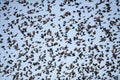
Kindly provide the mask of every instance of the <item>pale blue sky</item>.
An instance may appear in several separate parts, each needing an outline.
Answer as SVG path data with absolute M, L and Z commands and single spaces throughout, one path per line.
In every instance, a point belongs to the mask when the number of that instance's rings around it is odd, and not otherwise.
M 119 31 L 117 27 L 119 27 L 120 23 L 120 21 L 116 22 L 116 25 L 111 26 L 109 21 L 106 19 L 111 18 L 109 19 L 115 21 L 115 19 L 120 18 L 120 12 L 116 12 L 118 8 L 120 11 L 120 7 L 116 6 L 116 1 L 114 0 L 110 0 L 110 2 L 105 2 L 99 5 L 97 9 L 95 8 L 95 4 L 100 2 L 98 1 L 100 0 L 94 0 L 93 2 L 89 2 L 84 0 L 76 0 L 77 3 L 81 3 L 80 4 L 76 9 L 76 6 L 71 6 L 76 3 L 74 1 L 70 3 L 72 5 L 70 6 L 67 4 L 62 7 L 59 6 L 60 3 L 63 3 L 63 0 L 58 0 L 53 4 L 49 4 L 52 6 L 51 11 L 52 14 L 55 14 L 55 16 L 50 16 L 50 14 L 47 10 L 47 6 L 48 6 L 47 0 L 44 1 L 44 8 L 42 5 L 40 10 L 40 6 L 36 7 L 30 6 L 30 3 L 34 3 L 37 1 L 39 2 L 39 6 L 41 4 L 41 0 L 28 0 L 29 4 L 27 5 L 30 7 L 28 10 L 27 6 L 23 6 L 23 4 L 20 4 L 15 0 L 14 1 L 9 3 L 6 10 L 1 10 L 4 5 L 5 0 L 0 0 L 1 4 L 0 5 L 0 33 L 2 36 L 1 38 L 0 36 L 0 40 L 3 39 L 3 43 L 0 43 L 0 60 L 0 64 L 4 64 L 3 67 L 0 67 L 0 80 L 13 80 L 13 74 L 14 76 L 16 72 L 20 72 L 26 73 L 22 69 L 27 66 L 31 66 L 28 62 L 32 60 L 30 59 L 27 60 L 29 61 L 23 62 L 28 54 L 28 56 L 32 54 L 31 51 L 33 51 L 34 53 L 34 61 L 31 62 L 39 62 L 41 66 L 41 69 L 36 71 L 34 70 L 39 66 L 32 66 L 32 70 L 31 68 L 29 68 L 32 72 L 32 74 L 27 77 L 23 76 L 24 80 L 28 80 L 30 76 L 35 75 L 39 72 L 43 75 L 41 76 L 35 76 L 35 80 L 38 80 L 38 78 L 42 79 L 42 78 L 46 79 L 45 77 L 47 76 L 51 78 L 51 80 L 57 79 L 57 70 L 59 65 L 62 64 L 67 63 L 62 68 L 60 77 L 62 78 L 60 79 L 64 79 L 68 77 L 68 75 L 65 75 L 64 72 L 70 72 L 73 70 L 68 70 L 65 68 L 71 64 L 73 64 L 76 68 L 77 69 L 73 69 L 76 73 L 76 77 L 72 78 L 73 77 L 69 78 L 72 80 L 76 80 L 78 76 L 82 76 L 82 72 L 80 75 L 78 72 L 78 67 L 75 65 L 78 63 L 81 68 L 81 72 L 83 70 L 83 73 L 89 78 L 93 73 L 86 73 L 85 69 L 83 69 L 81 65 L 83 64 L 87 64 L 87 66 L 92 66 L 90 67 L 96 68 L 96 66 L 88 64 L 90 59 L 88 56 L 94 53 L 99 55 L 103 51 L 104 55 L 108 54 L 108 57 L 110 62 L 114 61 L 114 66 L 118 66 L 117 60 L 118 61 L 120 61 L 119 57 L 116 59 L 112 58 L 112 46 L 114 45 L 118 45 L 117 50 L 119 50 L 120 46 L 119 48 L 120 42 L 119 44 L 120 38 L 120 29 Z M 19 14 L 23 14 L 26 16 L 22 16 L 25 18 L 29 16 L 33 18 L 32 21 L 37 21 L 33 24 L 38 26 L 44 28 L 40 30 L 38 29 L 36 30 L 37 27 L 33 27 L 23 25 L 21 29 L 26 28 L 28 32 L 25 32 L 25 36 L 28 33 L 32 33 L 33 31 L 37 31 L 40 33 L 35 33 L 35 36 L 33 37 L 33 41 L 30 40 L 30 37 L 26 36 L 27 37 L 23 36 L 18 28 L 18 26 L 22 24 L 26 20 L 30 26 L 30 22 L 26 19 L 21 20 L 21 17 L 16 18 L 13 14 L 15 11 Z M 86 23 L 79 27 L 84 27 L 83 32 L 85 32 L 84 36 L 79 35 L 78 38 L 81 39 L 85 40 L 85 42 L 81 42 L 79 46 L 76 45 L 76 42 L 80 40 L 78 40 L 74 41 L 73 39 L 76 35 L 79 23 L 86 21 L 84 20 L 88 20 Z M 51 63 L 56 67 L 48 69 L 50 70 L 54 70 L 48 75 L 44 73 L 43 73 L 45 69 L 45 66 L 48 66 L 48 62 L 53 60 L 51 56 L 50 58 L 50 54 L 47 50 L 50 50 L 48 49 L 52 48 L 53 52 L 52 56 L 55 56 L 55 61 Z M 115 33 L 119 35 L 113 36 L 112 37 L 112 38 L 116 37 L 117 39 L 113 41 L 109 41 L 109 37 L 108 39 L 107 37 L 105 42 L 99 42 L 101 38 L 100 37 L 100 36 L 105 37 L 107 36 L 104 30 L 100 29 L 100 27 L 104 28 L 109 29 L 112 34 L 112 35 Z M 65 59 L 62 55 L 61 59 L 60 56 L 56 56 L 59 53 L 66 50 L 60 50 L 56 52 L 57 49 L 61 47 L 65 47 L 67 45 L 68 49 L 67 53 L 71 52 L 75 53 L 75 56 L 67 56 Z M 11 49 L 8 48 L 9 44 L 7 43 L 7 39 L 9 36 L 11 40 L 17 40 L 16 44 L 18 43 L 20 50 L 16 51 L 12 45 Z M 20 69 L 22 70 L 17 71 L 17 69 L 14 70 L 16 71 L 12 71 L 13 65 L 11 65 L 6 62 L 12 59 L 14 61 L 13 64 L 15 63 L 19 64 L 18 60 L 22 61 Z M 54 38 L 54 42 L 56 42 L 61 45 L 60 46 L 58 45 L 50 47 L 46 47 L 46 40 L 44 40 L 52 37 Z M 99 47 L 100 52 L 98 52 L 94 49 L 93 51 L 89 52 L 88 48 L 89 46 L 93 47 L 95 45 L 107 45 L 102 49 Z M 93 28 L 90 30 L 97 32 L 94 36 L 91 32 L 92 37 L 88 34 L 86 30 L 88 25 L 92 25 L 90 26 L 96 25 L 97 27 L 98 28 Z M 102 20 L 101 25 L 95 23 L 94 18 L 97 17 L 101 16 L 100 14 L 96 14 L 100 9 L 102 14 L 104 17 L 100 19 Z M 47 24 L 43 24 L 43 22 L 38 22 L 36 17 L 35 19 L 34 16 L 38 16 L 38 14 L 42 16 L 42 21 L 46 20 L 47 19 L 53 19 L 53 22 L 49 21 Z M 78 62 L 74 64 L 73 62 L 77 59 L 79 54 L 77 51 L 74 51 L 75 48 L 79 48 L 84 55 L 83 59 L 78 59 Z M 67 39 L 71 38 L 72 42 L 72 44 L 66 43 L 67 40 L 63 40 L 66 38 L 63 35 L 66 35 L 65 30 L 66 27 L 69 27 L 70 29 L 68 33 L 67 34 Z M 100 65 L 95 58 L 94 60 L 93 58 L 93 62 L 96 63 L 101 66 L 105 66 L 106 60 L 107 62 L 107 57 L 103 56 L 105 57 L 101 57 L 104 59 Z M 41 38 L 41 34 L 44 34 L 49 28 L 52 32 L 52 36 L 48 35 L 43 39 Z M 13 23 L 13 28 L 12 30 L 9 26 L 8 28 L 8 23 L 11 23 L 12 20 L 17 20 L 15 19 L 19 19 L 19 23 L 15 25 Z M 98 74 L 101 78 L 104 73 L 106 73 L 107 67 L 106 67 L 102 69 L 97 68 L 99 72 Z M 26 47 L 30 48 L 29 49 L 29 50 L 25 55 L 18 59 L 18 57 L 17 59 L 19 53 L 23 53 L 27 52 L 23 49 Z M 66 12 L 68 11 L 72 14 L 64 19 L 61 19 L 60 15 L 64 15 L 65 11 Z M 11 66 L 8 69 L 10 73 L 3 76 L 4 73 L 2 72 L 5 68 L 7 65 Z M 32 14 L 27 14 L 27 11 L 29 10 L 32 9 L 39 10 L 40 12 Z M 111 10 L 110 12 L 102 12 L 102 10 L 106 10 L 106 5 L 104 4 L 110 4 Z M 22 47 L 26 40 L 28 40 L 28 43 L 35 47 L 33 48 L 28 46 Z M 44 56 L 42 55 L 46 55 L 45 59 L 47 60 L 45 61 L 39 61 L 39 56 Z M 118 76 L 120 73 L 119 69 L 116 69 L 116 72 L 112 72 L 112 74 Z M 10 31 L 14 35 L 18 33 L 17 37 L 11 38 L 12 35 L 8 35 Z M 81 16 L 80 18 L 77 12 L 73 13 L 73 11 L 77 11 L 78 10 L 82 11 L 81 12 Z M 57 39 L 55 35 L 56 32 L 59 32 L 60 38 L 61 39 Z M 69 22 L 70 19 L 74 18 L 78 23 Z M 111 79 L 114 80 L 114 78 L 112 77 L 107 76 L 107 73 L 103 78 L 107 77 L 107 79 Z M 89 7 L 93 11 L 89 12 L 88 12 L 87 8 L 84 7 Z M 89 39 L 94 39 L 92 44 L 91 46 L 90 41 L 87 40 Z M 35 48 L 39 50 L 39 52 L 35 54 L 34 48 Z M 107 46 L 109 49 L 109 52 L 105 52 Z M 64 11 L 60 11 L 60 7 L 65 9 Z M 10 30 L 6 33 L 4 33 L 4 29 L 5 31 L 6 29 Z M 66 25 L 64 27 L 63 25 L 64 21 L 66 21 Z M 118 51 L 116 56 L 120 57 L 120 55 Z M 92 79 L 95 79 L 96 77 L 97 76 L 93 75 Z M 3 46 L 5 46 L 6 50 L 5 50 L 1 48 Z M 8 19 L 10 20 L 3 20 L 7 17 L 10 18 Z M 36 41 L 40 41 L 41 43 L 40 44 L 36 43 Z M 49 24 L 53 23 L 54 28 Z M 63 34 L 60 33 L 60 27 L 63 33 Z M 48 42 L 48 45 L 51 45 L 52 42 Z M 8 14 L 7 15 L 7 16 L 3 16 L 4 13 Z M 83 47 L 85 47 L 85 51 L 82 51 Z M 83 5 L 84 9 L 80 9 Z M 109 26 L 113 27 L 110 30 Z M 70 26 L 70 24 L 73 24 L 71 28 Z M 86 46 L 82 45 L 86 43 Z M 46 50 L 45 54 L 43 50 Z M 11 58 L 7 58 L 10 56 L 11 54 Z M 93 15 L 92 19 L 90 16 Z M 58 26 L 59 23 L 61 27 Z M 73 30 L 72 27 L 73 27 L 75 27 Z M 43 17 L 45 15 L 47 17 Z M 1 25 L 5 25 L 4 27 Z M 62 59 L 59 61 L 57 60 Z M 116 15 L 113 14 L 117 13 L 116 14 Z M 20 39 L 23 38 L 23 40 Z M 109 45 L 106 44 L 109 43 Z M 8 53 L 5 52 L 8 51 Z M 21 77 L 18 78 L 21 79 Z M 15 57 L 13 56 L 16 55 Z

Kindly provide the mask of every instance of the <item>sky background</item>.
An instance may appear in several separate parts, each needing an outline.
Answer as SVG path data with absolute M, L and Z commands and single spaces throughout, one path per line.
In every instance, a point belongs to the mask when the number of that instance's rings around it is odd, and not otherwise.
M 0 66 L 0 80 L 13 80 L 13 76 L 17 74 L 17 71 L 19 75 L 18 80 L 21 80 L 23 77 L 23 80 L 28 80 L 31 76 L 35 76 L 34 80 L 48 79 L 49 77 L 53 80 L 57 80 L 57 77 L 60 77 L 61 80 L 68 78 L 70 78 L 70 80 L 77 80 L 80 75 L 82 77 L 79 79 L 82 79 L 83 75 L 87 76 L 86 79 L 91 80 L 102 80 L 97 78 L 99 76 L 105 80 L 105 76 L 107 79 L 115 80 L 113 76 L 111 77 L 110 78 L 106 72 L 111 70 L 111 66 L 116 66 L 115 71 L 117 72 L 111 72 L 111 74 L 115 76 L 119 79 L 120 69 L 118 66 L 120 66 L 120 10 L 120 4 L 119 2 L 116 6 L 117 0 L 109 0 L 105 1 L 101 0 L 103 3 L 99 4 L 100 0 L 93 0 L 90 3 L 89 0 L 79 0 L 63 3 L 67 0 L 55 0 L 55 3 L 52 4 L 52 0 L 43 0 L 43 4 L 41 0 L 28 0 L 24 3 L 24 0 L 17 0 L 9 1 L 8 5 L 5 4 L 6 0 L 0 0 L 0 56 L 0 65 L 4 64 L 2 65 L 4 66 Z M 90 66 L 91 67 L 95 69 L 99 72 L 97 76 L 92 72 L 87 73 L 84 68 L 83 68 L 82 64 L 86 65 L 84 67 Z M 92 56 L 92 54 L 97 55 L 98 58 L 101 53 L 105 56 L 101 57 L 104 60 L 100 63 L 98 63 L 97 59 Z M 94 64 L 95 63 L 101 67 L 105 66 L 105 67 L 101 69 L 96 66 L 92 64 L 89 65 L 90 58 L 91 60 L 92 59 Z M 96 49 L 89 51 L 89 46 L 93 48 L 97 44 L 99 51 L 100 49 L 99 53 Z M 61 74 L 57 75 L 57 70 L 59 70 L 59 65 L 63 64 L 61 71 Z M 44 38 L 41 38 L 41 35 L 47 34 L 48 29 L 52 32 L 51 35 L 45 35 Z M 67 68 L 71 63 L 75 66 L 73 69 L 67 70 Z M 106 67 L 106 65 L 105 65 L 107 61 L 111 62 L 113 64 L 110 66 Z M 76 74 L 77 75 L 74 77 L 69 76 L 73 70 Z M 34 57 L 30 58 L 26 61 L 24 63 L 24 61 L 29 55 L 34 55 Z M 70 12 L 71 14 L 63 18 L 60 16 L 64 16 L 66 12 Z M 20 69 L 14 67 L 15 62 L 18 65 L 20 62 Z M 33 14 L 28 14 L 28 11 L 34 9 L 35 11 Z M 106 4 L 110 4 L 110 11 L 107 12 L 107 8 Z M 100 17 L 101 23 L 99 26 L 99 22 L 94 21 L 99 17 Z M 21 78 L 20 73 L 26 74 L 24 73 L 28 72 L 28 76 L 27 78 L 24 74 Z M 28 33 L 33 34 L 35 31 L 35 36 L 31 37 L 27 35 Z M 27 29 L 26 30 L 23 35 L 19 29 L 19 26 L 21 30 Z M 110 37 L 109 37 L 105 30 L 109 30 L 111 36 Z M 51 7 L 51 12 L 47 11 L 48 7 L 49 4 Z M 112 57 L 114 52 L 117 56 L 118 57 L 116 59 Z M 48 74 L 46 74 L 46 69 L 47 67 L 49 71 L 53 71 Z M 34 66 L 33 63 L 38 61 L 39 65 Z M 102 37 L 106 39 L 106 40 L 102 42 L 100 42 L 101 38 Z M 19 50 L 16 50 L 14 46 L 18 44 L 18 46 Z M 64 57 L 65 53 L 72 55 L 73 56 L 68 56 Z M 19 58 L 18 59 L 19 54 L 25 54 L 25 55 Z M 81 59 L 78 54 L 82 53 L 84 56 L 83 55 Z M 9 60 L 13 60 L 13 63 L 11 64 L 8 63 Z M 7 74 L 4 74 L 4 70 L 9 70 Z M 31 46 L 26 45 L 26 39 Z M 33 25 L 31 27 L 31 21 L 35 21 Z M 79 67 L 80 67 L 81 73 L 77 72 Z M 87 29 L 90 24 L 93 28 Z M 49 41 L 47 42 L 48 39 L 54 39 L 54 41 Z M 66 33 L 66 28 L 67 28 L 71 29 Z M 112 49 L 115 45 L 116 52 Z M 78 40 L 74 40 L 74 37 L 78 37 Z M 53 52 L 53 53 L 48 51 L 52 48 Z M 60 37 L 57 37 L 56 34 L 58 32 Z M 47 64 L 51 62 L 52 67 L 49 67 L 51 66 Z M 53 46 L 51 45 L 55 43 L 57 43 L 57 45 Z M 11 41 L 9 44 L 8 41 L 9 37 Z M 41 66 L 41 69 L 37 69 L 38 66 Z M 41 76 L 38 76 L 37 73 L 41 73 Z M 38 1 L 38 5 L 34 6 L 34 5 Z M 79 3 L 79 6 L 75 5 L 75 3 Z M 60 4 L 65 4 L 61 8 Z M 80 51 L 75 51 L 75 49 L 80 49 Z M 43 60 L 39 58 L 41 57 L 45 57 Z M 26 72 L 22 70 L 26 67 Z M 29 73 L 29 69 L 33 73 L 31 74 Z M 69 73 L 69 75 L 65 75 L 65 72 Z M 44 21 L 46 21 L 49 20 L 48 22 L 44 24 Z M 88 30 L 92 31 L 89 35 Z M 116 22 L 112 24 L 111 25 L 111 21 Z M 70 38 L 71 40 L 71 45 L 69 42 L 68 44 Z M 63 51 L 63 55 L 61 57 L 60 55 Z M 17 14 L 22 16 L 16 17 Z M 28 25 L 24 25 L 26 24 L 23 22 L 27 22 Z M 64 50 L 64 49 L 67 45 L 68 48 Z M 96 4 L 98 4 L 98 8 L 96 8 Z M 79 15 L 79 10 L 81 13 L 80 17 Z M 51 14 L 55 14 L 55 16 L 51 16 Z M 64 11 L 59 10 L 64 8 Z M 12 47 L 9 45 L 13 43 Z M 103 49 L 99 46 L 102 45 Z M 7 8 L 4 11 L 3 8 Z M 6 18 L 10 18 L 7 21 Z M 42 19 L 39 22 L 38 19 Z M 16 25 L 17 20 L 19 20 L 17 24 Z M 81 29 L 78 33 L 77 29 L 78 30 Z M 106 50 L 110 50 L 107 53 Z M 32 61 L 32 64 L 28 63 Z M 6 66 L 10 66 L 6 69 Z M 110 41 L 110 38 L 111 37 L 112 41 Z M 76 44 L 78 41 L 79 45 Z M 15 16 L 13 14 L 16 12 Z M 1 47 L 3 47 L 4 45 L 5 49 Z M 37 11 L 39 11 L 37 14 L 36 10 Z M 85 51 L 82 49 L 85 48 Z M 38 50 L 38 53 L 35 51 Z M 77 35 L 77 33 L 79 34 L 81 35 Z M 21 45 L 25 44 L 25 46 Z M 28 48 L 28 50 L 26 49 L 24 48 Z M 75 54 L 74 56 L 71 54 Z M 104 77 L 103 75 L 104 73 L 105 75 Z M 73 62 L 78 61 L 75 63 Z M 26 4 L 27 1 L 28 4 Z M 6 16 L 3 15 L 6 14 Z M 90 16 L 93 15 L 93 17 Z M 84 42 L 81 41 L 84 40 Z M 55 61 L 52 60 L 55 59 Z M 76 65 L 79 64 L 79 66 Z M 93 33 L 95 32 L 96 34 Z M 16 41 L 15 43 L 13 42 Z M 39 42 L 41 43 L 36 43 Z

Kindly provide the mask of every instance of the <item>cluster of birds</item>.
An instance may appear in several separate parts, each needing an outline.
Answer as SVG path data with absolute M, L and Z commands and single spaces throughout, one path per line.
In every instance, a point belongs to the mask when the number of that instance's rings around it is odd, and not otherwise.
M 3 80 L 61 80 L 109 80 L 118 80 L 120 75 L 120 16 L 120 0 L 5 0 L 1 0 L 0 3 L 0 43 L 0 79 Z

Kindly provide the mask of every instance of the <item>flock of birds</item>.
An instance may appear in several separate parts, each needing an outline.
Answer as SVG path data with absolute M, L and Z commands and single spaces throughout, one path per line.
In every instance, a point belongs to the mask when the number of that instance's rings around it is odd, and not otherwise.
M 120 74 L 120 0 L 0 0 L 0 58 L 0 80 L 119 80 Z

